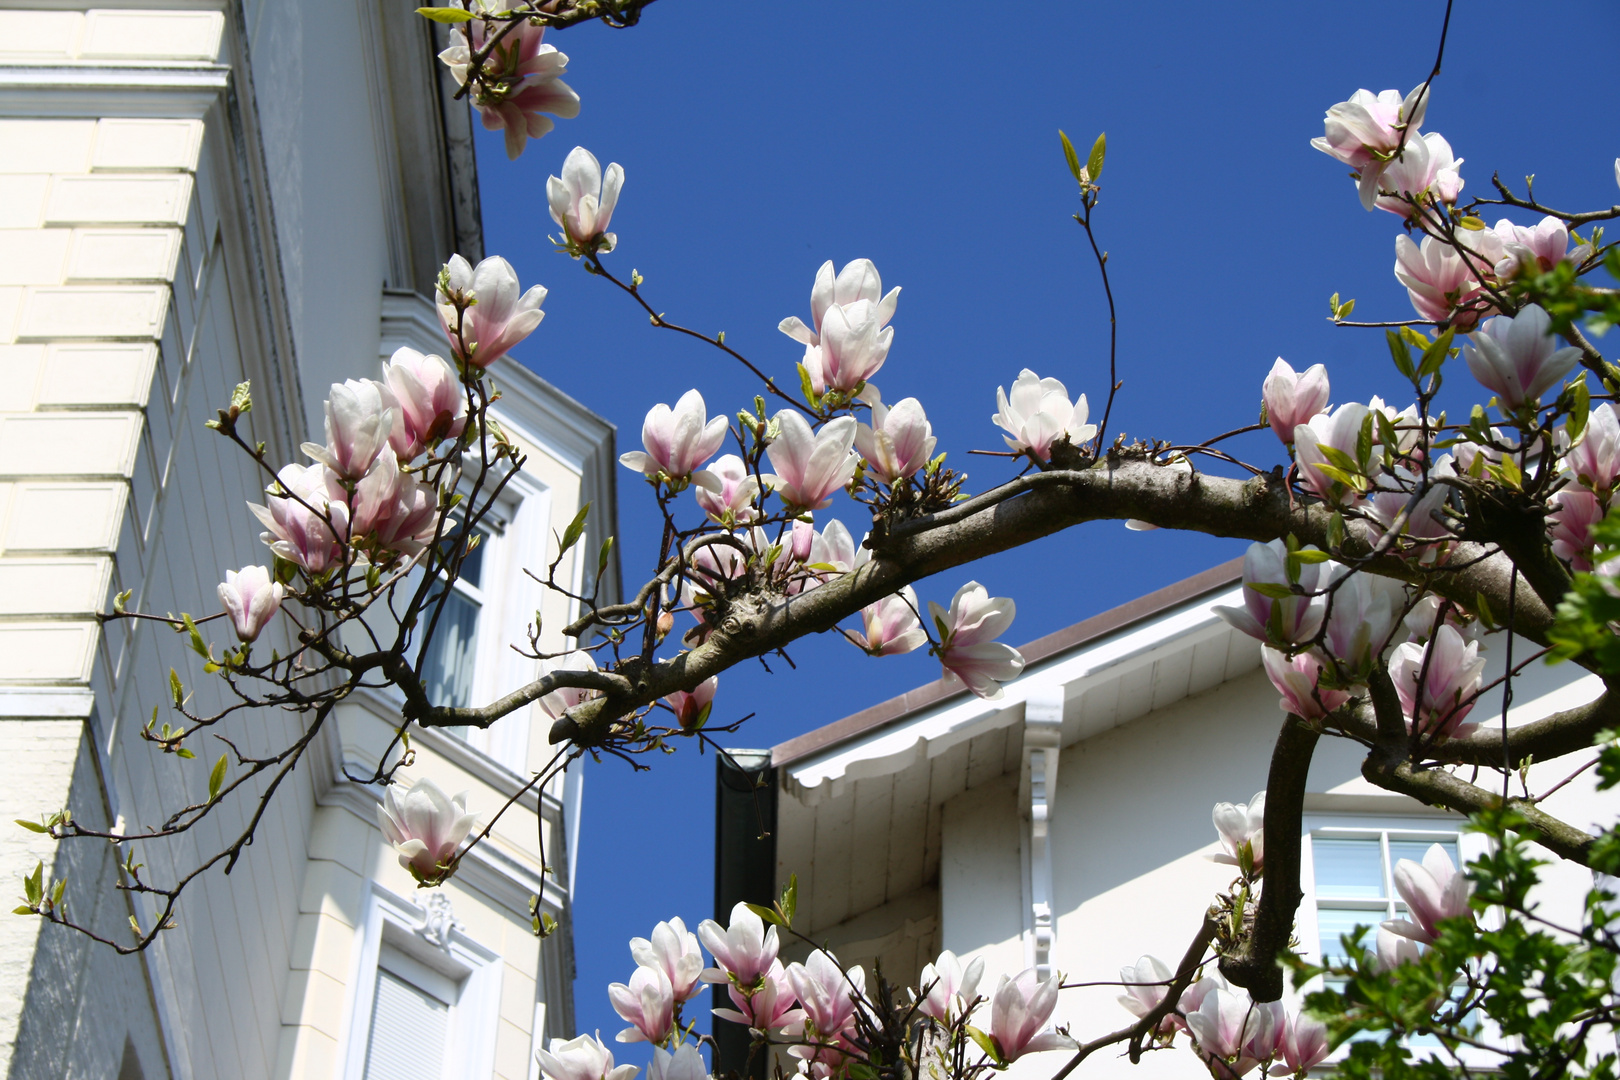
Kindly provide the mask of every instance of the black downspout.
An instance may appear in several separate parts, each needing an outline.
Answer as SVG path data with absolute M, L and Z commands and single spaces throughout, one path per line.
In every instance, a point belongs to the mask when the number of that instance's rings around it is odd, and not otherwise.
M 770 906 L 776 901 L 776 856 L 777 778 L 769 750 L 730 750 L 717 755 L 715 878 L 715 920 L 729 926 L 731 909 L 740 901 Z M 750 1034 L 743 1025 L 713 1017 L 711 1031 L 715 1041 L 713 1071 L 716 1077 L 731 1072 L 751 1080 L 766 1080 L 769 1055 L 762 1053 L 749 1062 Z M 712 986 L 713 1007 L 731 1007 L 725 985 Z

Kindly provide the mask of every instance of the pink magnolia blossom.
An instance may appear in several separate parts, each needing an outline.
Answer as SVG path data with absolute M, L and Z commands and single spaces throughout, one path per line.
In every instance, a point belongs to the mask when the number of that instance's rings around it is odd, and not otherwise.
M 718 676 L 710 676 L 690 692 L 676 690 L 663 699 L 675 712 L 680 727 L 689 731 L 699 728 L 709 715 L 718 683 Z
M 794 963 L 787 966 L 786 973 L 814 1035 L 823 1038 L 842 1033 L 852 1026 L 859 1001 L 865 990 L 864 970 L 858 966 L 850 968 L 847 972 L 825 951 L 818 949 L 810 954 L 804 964 Z
M 871 405 L 871 424 L 856 428 L 855 446 L 866 461 L 867 472 L 881 481 L 891 485 L 910 477 L 928 464 L 937 443 L 923 408 L 916 398 L 907 397 L 890 408 L 877 401 Z
M 1453 539 L 1455 532 L 1443 513 L 1453 492 L 1443 481 L 1456 475 L 1455 462 L 1449 453 L 1436 460 L 1430 470 L 1430 485 L 1413 505 L 1411 498 L 1424 481 L 1419 470 L 1399 463 L 1393 472 L 1386 472 L 1376 478 L 1365 505 L 1371 517 L 1384 527 L 1386 533 L 1399 527 L 1399 535 L 1414 541 L 1431 541 Z M 1436 558 L 1441 550 L 1432 544 L 1420 545 L 1416 549 L 1426 560 Z
M 414 475 L 402 473 L 391 446 L 387 446 L 352 491 L 340 496 L 349 506 L 350 538 L 354 542 L 368 536 L 381 549 L 413 557 L 421 552 L 434 536 L 438 519 L 438 504 L 435 489 Z
M 1357 172 L 1362 205 L 1370 211 L 1378 193 L 1380 176 L 1405 136 L 1410 143 L 1421 126 L 1428 103 L 1426 88 L 1420 85 L 1404 98 L 1395 90 L 1386 90 L 1374 96 L 1369 90 L 1359 89 L 1348 100 L 1332 106 L 1326 113 L 1324 136 L 1312 140 L 1312 146 L 1348 165 Z
M 1392 655 L 1389 670 L 1406 716 L 1423 732 L 1436 732 L 1443 737 L 1455 737 L 1465 732 L 1464 720 L 1473 707 L 1485 665 L 1485 658 L 1478 655 L 1478 642 L 1467 642 L 1451 625 L 1441 625 L 1426 646 L 1408 642 L 1397 646 Z
M 728 992 L 735 1009 L 721 1007 L 713 1010 L 714 1014 L 724 1019 L 743 1024 L 754 1030 L 773 1031 L 802 1027 L 807 1015 L 797 1007 L 797 998 L 781 961 L 775 959 L 752 993 L 746 993 L 734 983 L 728 986 Z
M 1284 642 L 1301 643 L 1313 639 L 1321 628 L 1324 612 L 1324 599 L 1310 595 L 1297 595 L 1275 600 L 1252 588 L 1255 584 L 1285 587 L 1292 586 L 1286 567 L 1288 551 L 1285 541 L 1276 540 L 1269 543 L 1254 542 L 1246 551 L 1243 568 L 1243 608 L 1217 605 L 1213 610 L 1225 621 L 1236 629 L 1264 643 L 1271 641 L 1271 630 L 1275 628 Z M 1298 585 L 1308 594 L 1318 592 L 1322 563 L 1305 563 L 1300 566 Z M 1308 546 L 1302 550 L 1314 552 L 1320 549 Z
M 1578 479 L 1581 484 L 1601 493 L 1608 493 L 1620 477 L 1620 414 L 1613 403 L 1606 402 L 1593 408 L 1580 438 L 1567 452 L 1562 462 L 1562 468 Z
M 460 437 L 467 420 L 467 398 L 460 381 L 447 362 L 437 355 L 426 355 L 403 346 L 383 366 L 384 378 L 398 405 L 389 439 L 399 461 L 408 463 L 443 439 Z
M 474 820 L 466 811 L 466 792 L 449 797 L 431 779 L 423 778 L 407 789 L 398 782 L 390 785 L 378 810 L 378 821 L 385 838 L 397 851 L 400 863 L 422 885 L 437 884 L 447 876 L 446 868 L 455 857 L 456 850 L 471 830 Z
M 1029 1053 L 1060 1049 L 1075 1049 L 1078 1044 L 1067 1035 L 1059 1032 L 1040 1032 L 1056 1007 L 1060 978 L 1055 974 L 1043 981 L 1039 980 L 1034 969 L 1030 967 L 1014 977 L 1002 976 L 991 999 L 991 1035 L 1004 1061 L 1011 1062 Z
M 1254 1022 L 1250 1024 L 1240 1054 L 1240 1060 L 1258 1062 L 1268 1060 L 1275 1056 L 1286 1025 L 1286 1012 L 1280 1001 L 1253 1004 L 1251 1018 Z
M 1262 659 L 1266 674 L 1281 697 L 1279 705 L 1282 711 L 1307 719 L 1321 718 L 1339 707 L 1351 696 L 1348 691 L 1330 689 L 1319 685 L 1326 665 L 1323 659 L 1312 650 L 1301 652 L 1291 657 L 1267 645 L 1262 647 Z
M 1394 933 L 1383 926 L 1377 930 L 1375 946 L 1375 956 L 1378 969 L 1382 971 L 1389 971 L 1405 964 L 1418 962 L 1421 955 L 1417 942 L 1401 935 Z
M 840 520 L 832 519 L 819 534 L 812 531 L 810 550 L 805 560 L 815 565 L 829 567 L 837 574 L 849 573 L 862 561 L 861 556 L 867 553 L 864 548 L 859 549 L 847 527 Z
M 696 936 L 685 928 L 684 921 L 677 917 L 656 925 L 650 938 L 632 938 L 629 944 L 632 956 L 639 966 L 661 970 L 670 981 L 675 1002 L 686 1002 L 702 989 L 700 977 L 704 966 L 701 950 Z
M 649 1080 L 709 1080 L 709 1073 L 698 1046 L 690 1042 L 677 1047 L 673 1054 L 660 1046 L 654 1047 L 654 1055 L 648 1070 Z
M 1010 392 L 998 387 L 997 396 L 998 412 L 992 416 L 993 422 L 1007 432 L 1004 441 L 1013 451 L 1026 451 L 1040 461 L 1049 461 L 1053 444 L 1064 437 L 1077 447 L 1096 435 L 1096 426 L 1087 423 L 1089 406 L 1084 393 L 1071 405 L 1065 385 L 1055 378 L 1041 378 L 1028 368 L 1021 371 Z
M 1532 275 L 1548 271 L 1563 261 L 1582 262 L 1591 254 L 1591 246 L 1584 243 L 1570 250 L 1568 228 L 1561 219 L 1548 215 L 1533 227 L 1518 226 L 1506 219 L 1500 220 L 1492 231 L 1502 240 L 1503 254 L 1494 269 L 1497 276 L 1505 279 L 1524 274 Z
M 1594 493 L 1578 487 L 1567 487 L 1556 492 L 1552 499 L 1553 509 L 1548 516 L 1549 534 L 1554 554 L 1569 563 L 1574 571 L 1590 571 L 1592 567 L 1591 556 L 1595 542 L 1593 532 L 1595 525 L 1605 517 L 1605 505 Z
M 856 259 L 847 264 L 835 275 L 832 261 L 828 260 L 818 270 L 811 294 L 811 307 L 813 326 L 807 326 L 796 316 L 786 318 L 778 326 L 782 332 L 808 346 L 820 346 L 826 312 L 833 306 L 845 307 L 864 300 L 875 307 L 879 328 L 886 326 L 894 314 L 901 289 L 897 286 L 884 295 L 880 275 L 869 259 Z
M 1395 276 L 1408 290 L 1413 307 L 1422 318 L 1440 324 L 1449 323 L 1466 329 L 1474 325 L 1482 312 L 1472 301 L 1483 293 L 1477 278 L 1481 270 L 1477 264 L 1471 265 L 1452 247 L 1433 237 L 1425 236 L 1419 245 L 1403 234 L 1396 238 Z M 1468 234 L 1467 242 L 1483 234 Z
M 268 507 L 249 503 L 249 508 L 267 529 L 260 538 L 277 555 L 300 566 L 310 574 L 319 575 L 343 561 L 341 540 L 348 532 L 347 505 L 333 499 L 327 471 L 323 466 L 304 466 L 289 464 L 280 469 L 275 482 L 267 489 Z
M 715 460 L 705 470 L 713 480 L 714 487 L 695 485 L 693 489 L 696 500 L 710 520 L 727 528 L 753 521 L 758 514 L 752 503 L 759 493 L 759 479 L 749 473 L 741 458 L 734 454 L 727 454 Z
M 1330 414 L 1318 414 L 1294 430 L 1294 445 L 1300 478 L 1325 502 L 1342 505 L 1355 500 L 1356 492 L 1321 471 L 1318 466 L 1333 464 L 1321 448 L 1326 446 L 1347 454 L 1354 460 L 1357 456 L 1358 441 L 1369 412 L 1368 406 L 1352 402 L 1341 406 Z M 1364 465 L 1370 474 L 1380 469 L 1378 455 L 1374 453 Z
M 959 589 L 953 598 L 948 612 L 932 601 L 929 605 L 930 613 L 941 639 L 935 650 L 947 675 L 955 675 L 978 697 L 997 700 L 1004 694 L 1000 684 L 1016 677 L 1024 668 L 1024 658 L 1013 647 L 993 640 L 1009 627 L 1016 614 L 1016 603 L 1010 598 L 990 597 L 986 589 L 974 580 Z
M 1387 404 L 1378 394 L 1368 399 L 1368 412 L 1382 413 L 1394 430 L 1396 439 L 1394 451 L 1398 458 L 1410 457 L 1418 453 L 1424 430 L 1424 423 L 1415 404 L 1409 405 L 1403 410 L 1398 410 Z M 1431 418 L 1429 425 L 1431 436 L 1435 433 L 1434 422 Z M 1378 443 L 1378 431 L 1374 430 L 1374 443 Z
M 849 394 L 856 393 L 883 365 L 893 341 L 894 328 L 886 326 L 888 315 L 879 304 L 863 299 L 844 305 L 832 304 L 825 311 L 819 326 L 820 345 L 807 345 L 802 362 L 817 394 L 833 390 Z
M 226 571 L 226 580 L 218 586 L 218 594 L 224 609 L 230 618 L 239 640 L 245 642 L 253 642 L 278 611 L 285 594 L 283 584 L 273 581 L 266 567 L 250 566 L 237 571 Z
M 1263 384 L 1263 398 L 1269 426 L 1285 444 L 1293 445 L 1295 428 L 1326 410 L 1329 396 L 1329 381 L 1325 366 L 1321 364 L 1312 365 L 1303 373 L 1298 373 L 1279 356 Z
M 1168 993 L 1173 974 L 1163 962 L 1150 955 L 1142 955 L 1134 966 L 1122 967 L 1120 971 L 1120 982 L 1125 985 L 1126 993 L 1117 999 L 1121 1005 L 1139 1019 L 1145 1018 L 1163 1002 Z M 1158 1031 L 1162 1034 L 1171 1032 L 1180 1026 L 1180 1018 L 1172 1011 L 1159 1022 Z
M 1264 1027 L 1271 1020 L 1266 1012 L 1257 1009 L 1247 995 L 1238 990 L 1216 987 L 1207 992 L 1197 1010 L 1186 1013 L 1186 1021 L 1201 1053 L 1211 1058 L 1231 1063 L 1236 1074 L 1241 1075 L 1253 1069 L 1259 1060 L 1245 1057 L 1245 1048 L 1251 1041 L 1265 1034 Z
M 596 1036 L 581 1035 L 571 1040 L 552 1039 L 549 1048 L 536 1051 L 543 1075 L 549 1080 L 632 1080 L 640 1070 L 635 1066 L 626 1064 L 615 1067 L 612 1052 Z
M 1377 207 L 1409 219 L 1418 212 L 1412 203 L 1401 196 L 1411 196 L 1421 203 L 1430 199 L 1449 205 L 1455 203 L 1464 184 L 1457 171 L 1464 159 L 1454 157 L 1449 143 L 1439 133 L 1428 133 L 1421 136 L 1408 138 L 1401 155 L 1387 164 L 1378 180 L 1379 194 L 1375 201 Z
M 1183 1014 L 1189 1014 L 1198 1010 L 1209 993 L 1217 989 L 1230 990 L 1230 985 L 1217 973 L 1207 975 L 1190 985 L 1183 993 L 1178 1001 L 1176 1008 Z
M 575 687 L 559 687 L 540 698 L 538 703 L 542 711 L 553 720 L 562 718 L 568 710 L 585 701 L 599 696 L 599 690 Z M 591 653 L 581 650 L 575 650 L 560 658 L 545 662 L 547 672 L 565 671 L 596 672 L 598 667 Z
M 767 481 L 788 507 L 799 511 L 820 509 L 831 503 L 831 495 L 848 484 L 853 476 L 859 460 L 853 451 L 857 422 L 853 416 L 841 416 L 831 421 L 816 433 L 799 413 L 785 409 L 771 418 L 781 432 L 766 450 L 775 473 Z
M 1212 810 L 1212 819 L 1221 843 L 1226 850 L 1211 856 L 1212 861 L 1227 865 L 1242 866 L 1246 858 L 1250 867 L 1259 868 L 1263 866 L 1264 852 L 1264 831 L 1265 790 L 1254 795 L 1247 804 L 1217 803 Z
M 506 155 L 514 160 L 522 154 L 528 137 L 540 138 L 554 128 L 554 122 L 538 114 L 543 112 L 567 119 L 578 117 L 580 98 L 559 76 L 565 74 L 568 57 L 542 42 L 545 27 L 525 21 L 502 37 L 482 63 L 486 81 L 495 84 L 495 93 L 480 88 L 474 101 L 486 130 L 504 130 Z M 451 31 L 451 45 L 438 56 L 449 67 L 459 84 L 465 85 L 469 79 L 473 53 L 483 49 L 487 40 L 484 21 L 475 19 Z M 479 8 L 489 10 L 486 0 L 480 0 Z
M 1467 621 L 1466 613 L 1462 612 L 1453 604 L 1443 602 L 1439 597 L 1431 593 L 1416 601 L 1403 619 L 1403 626 L 1407 633 L 1409 642 L 1420 644 L 1427 642 L 1433 635 L 1438 625 L 1449 626 L 1460 634 L 1465 642 L 1478 642 L 1482 636 L 1483 628 L 1478 622 Z M 1444 619 L 1440 618 L 1442 605 L 1445 609 Z
M 746 990 L 753 988 L 770 969 L 777 956 L 779 946 L 777 930 L 774 925 L 767 928 L 761 918 L 743 903 L 739 903 L 732 909 L 729 928 L 721 927 L 715 920 L 705 920 L 699 924 L 697 933 L 703 944 L 713 955 L 718 967 L 706 969 L 702 974 L 704 982 L 729 982 Z
M 1464 347 L 1463 354 L 1470 370 L 1479 382 L 1498 396 L 1505 407 L 1512 409 L 1539 402 L 1541 397 L 1573 370 L 1581 355 L 1580 350 L 1573 346 L 1558 348 L 1552 333 L 1550 318 L 1541 307 L 1531 304 L 1522 309 L 1516 317 L 1501 315 L 1486 321 L 1479 330 L 1469 336 L 1473 347 Z
M 1330 1053 L 1326 1025 L 1300 1012 L 1286 1014 L 1277 1047 L 1283 1060 L 1271 1069 L 1272 1076 L 1302 1076 L 1326 1059 Z
M 1394 934 L 1425 944 L 1433 943 L 1438 937 L 1438 921 L 1451 918 L 1472 917 L 1469 902 L 1471 884 L 1463 873 L 1459 871 L 1441 845 L 1435 843 L 1427 850 L 1421 864 L 1404 858 L 1398 862 L 1393 873 L 1394 883 L 1412 919 L 1387 920 L 1381 926 Z
M 1354 673 L 1369 672 L 1387 646 L 1396 627 L 1397 611 L 1404 603 L 1404 594 L 1400 586 L 1390 579 L 1366 573 L 1352 572 L 1338 564 L 1331 564 L 1323 586 L 1336 585 L 1326 602 L 1329 608 L 1324 630 L 1324 645 L 1330 655 Z
M 303 451 L 312 458 L 323 463 L 342 479 L 355 481 L 364 475 L 389 441 L 399 407 L 391 390 L 385 385 L 374 380 L 365 379 L 333 384 L 325 406 L 327 445 L 310 442 L 303 443 Z
M 583 147 L 575 147 L 565 159 L 561 178 L 552 175 L 547 182 L 547 198 L 552 219 L 564 229 L 568 246 L 578 252 L 594 250 L 609 252 L 616 246 L 616 235 L 607 231 L 624 179 L 623 168 L 617 163 L 610 163 L 604 175 L 596 157 Z
M 801 563 L 810 560 L 818 535 L 813 524 L 802 519 L 794 521 L 788 537 L 788 553 L 793 561 Z
M 437 309 L 453 354 L 465 364 L 482 369 L 490 366 L 533 332 L 545 316 L 541 308 L 548 291 L 539 284 L 520 294 L 520 282 L 510 263 L 498 256 L 487 257 L 473 267 L 459 255 L 452 255 L 437 293 Z M 453 301 L 458 299 L 468 306 L 459 314 Z
M 621 1042 L 648 1042 L 659 1044 L 667 1040 L 673 1029 L 675 999 L 670 980 L 660 967 L 638 966 L 627 984 L 615 983 L 608 985 L 608 996 L 615 1011 L 632 1026 L 621 1031 L 616 1039 Z
M 927 642 L 927 633 L 920 627 L 916 595 L 909 585 L 896 594 L 886 597 L 863 608 L 861 612 L 864 632 L 853 635 L 857 644 L 872 656 L 889 656 L 903 654 L 914 650 Z
M 708 419 L 705 401 L 699 391 L 692 389 L 683 394 L 673 409 L 666 404 L 658 403 L 646 415 L 641 433 L 646 452 L 630 451 L 619 456 L 621 464 L 650 478 L 684 482 L 689 480 L 712 490 L 721 487 L 721 481 L 699 471 L 724 441 L 728 428 L 725 416 Z
M 918 1011 L 945 1024 L 962 1015 L 977 996 L 977 989 L 984 972 L 983 958 L 975 958 L 964 966 L 954 952 L 945 949 L 935 962 L 925 965 L 918 980 L 918 987 L 926 990 L 918 1003 Z

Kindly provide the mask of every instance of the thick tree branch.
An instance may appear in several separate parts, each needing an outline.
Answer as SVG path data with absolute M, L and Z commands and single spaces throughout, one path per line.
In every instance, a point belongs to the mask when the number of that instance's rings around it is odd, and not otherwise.
M 1599 731 L 1620 726 L 1620 705 L 1613 694 L 1607 692 L 1589 703 L 1508 729 L 1506 745 L 1499 730 L 1482 726 L 1467 738 L 1441 741 L 1430 750 L 1430 757 L 1440 763 L 1499 767 L 1505 762 L 1515 769 L 1532 761 L 1545 761 L 1591 748 Z M 1332 727 L 1364 742 L 1376 742 L 1379 737 L 1374 707 L 1369 702 L 1356 709 L 1335 714 L 1330 721 Z

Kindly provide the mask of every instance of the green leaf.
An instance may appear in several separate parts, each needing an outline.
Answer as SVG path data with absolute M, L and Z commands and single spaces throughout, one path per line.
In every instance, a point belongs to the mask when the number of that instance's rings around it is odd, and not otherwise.
M 13 914 L 22 915 L 34 915 L 38 913 L 31 907 L 25 905 L 21 905 L 13 909 Z
M 471 21 L 474 17 L 473 13 L 464 9 L 452 7 L 421 7 L 416 9 L 416 13 L 434 22 L 448 24 L 461 23 Z
M 1084 183 L 1080 162 L 1072 143 L 1066 134 L 1060 129 L 1059 134 L 1064 156 L 1070 170 L 1077 182 Z
M 174 751 L 176 755 L 184 759 L 191 759 L 195 758 L 194 752 L 181 746 Z
M 33 873 L 24 877 L 25 898 L 30 905 L 37 906 L 43 897 L 42 877 L 43 873 L 43 863 L 39 860 Z
M 1327 542 L 1330 548 L 1334 550 L 1341 549 L 1346 537 L 1346 527 L 1342 512 L 1335 510 L 1330 517 L 1327 529 Z
M 780 905 L 781 910 L 790 924 L 796 912 L 797 891 L 798 887 L 796 873 L 791 873 L 789 882 L 782 894 Z
M 966 1025 L 965 1029 L 967 1033 L 992 1061 L 999 1065 L 1004 1064 L 1004 1059 L 999 1048 L 991 1036 L 971 1025 Z
M 1276 583 L 1266 582 L 1245 582 L 1245 587 L 1271 599 L 1281 600 L 1293 598 L 1296 594 L 1287 586 Z
M 1482 230 L 1486 227 L 1484 221 L 1472 215 L 1461 218 L 1459 224 L 1463 229 L 1471 231 L 1478 231 Z
M 223 753 L 210 772 L 208 787 L 209 800 L 212 801 L 218 797 L 225 778 L 227 767 L 227 756 Z
M 1357 438 L 1356 453 L 1356 463 L 1363 474 L 1369 470 L 1372 446 L 1374 445 L 1373 431 L 1374 425 L 1373 415 L 1370 411 L 1363 421 Z
M 1331 555 L 1327 552 L 1315 549 L 1302 549 L 1293 553 L 1290 557 L 1300 563 L 1309 564 L 1322 563 L 1331 560 Z
M 1405 340 L 1395 330 L 1386 330 L 1386 339 L 1391 356 L 1398 371 L 1409 380 L 1414 378 L 1416 370 L 1412 362 L 1409 349 Z
M 763 905 L 747 903 L 748 908 L 766 922 L 775 925 L 782 925 L 782 918 L 773 908 Z
M 180 617 L 185 629 L 189 633 L 190 643 L 193 650 L 206 659 L 209 657 L 209 651 L 190 614 L 182 613 Z
M 570 550 L 583 534 L 591 504 L 587 502 L 579 510 L 566 528 L 561 538 L 558 552 L 559 556 Z
M 243 381 L 234 388 L 231 399 L 231 408 L 240 413 L 250 412 L 252 407 L 251 394 L 251 381 Z
M 1351 489 L 1361 490 L 1362 479 L 1359 472 L 1350 472 L 1333 466 L 1316 463 L 1311 466 L 1324 476 Z
M 30 831 L 37 833 L 49 833 L 49 828 L 43 824 L 21 819 L 16 819 L 15 823 L 20 826 Z
M 1087 160 L 1086 169 L 1089 180 L 1095 183 L 1103 170 L 1106 152 L 1106 132 L 1098 135 Z
M 1419 369 L 1419 377 L 1426 377 L 1438 373 L 1445 360 L 1449 358 L 1450 350 L 1455 333 L 1454 328 L 1449 328 L 1425 349 Z
M 605 572 L 614 544 L 614 537 L 608 536 L 602 543 L 599 553 L 597 576 L 599 580 Z
M 1583 374 L 1570 385 L 1568 393 L 1570 398 L 1569 413 L 1566 429 L 1572 440 L 1578 438 L 1584 430 L 1590 413 L 1590 393 Z
M 1354 475 L 1361 471 L 1356 460 L 1347 453 L 1337 448 L 1322 443 L 1318 448 L 1334 467 Z
M 1357 301 L 1353 298 L 1342 304 L 1338 311 L 1338 319 L 1348 319 L 1353 313 Z
M 175 669 L 171 667 L 170 680 L 170 684 L 171 696 L 175 707 L 178 708 L 183 704 L 184 698 L 184 688 L 182 682 Z
M 815 392 L 811 376 L 807 368 L 801 363 L 797 365 L 800 377 L 801 389 L 807 403 L 814 407 L 819 407 L 819 397 Z
M 1494 630 L 1498 625 L 1485 595 L 1481 592 L 1477 592 L 1475 600 L 1475 615 L 1487 628 Z

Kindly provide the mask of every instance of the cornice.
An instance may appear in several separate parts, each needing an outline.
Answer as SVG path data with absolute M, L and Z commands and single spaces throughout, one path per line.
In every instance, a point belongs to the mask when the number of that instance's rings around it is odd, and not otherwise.
M 200 119 L 229 87 L 231 67 L 212 63 L 78 63 L 52 64 L 0 64 L 0 117 L 98 118 L 114 114 L 124 117 Z

